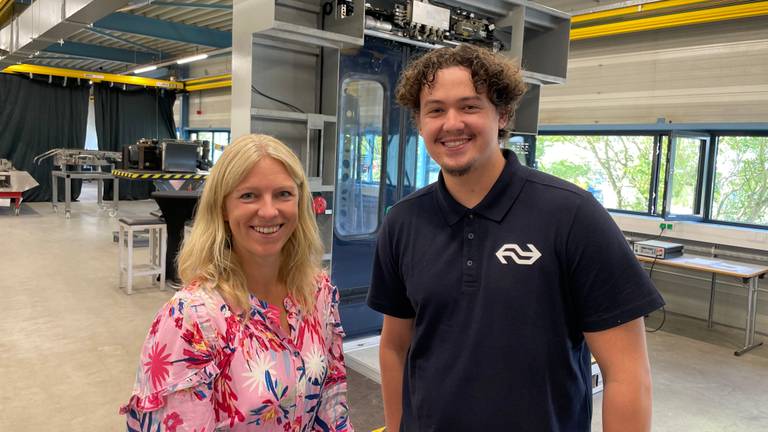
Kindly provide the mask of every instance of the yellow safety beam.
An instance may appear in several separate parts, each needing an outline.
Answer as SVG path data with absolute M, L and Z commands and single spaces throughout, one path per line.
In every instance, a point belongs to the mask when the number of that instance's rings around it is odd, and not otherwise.
M 141 86 L 146 86 L 178 90 L 182 90 L 184 86 L 181 82 L 162 80 L 142 77 L 76 70 L 56 68 L 51 67 L 27 64 L 8 66 L 3 71 L 4 73 L 33 74 L 85 79 L 95 82 L 109 82 Z
M 699 3 L 706 3 L 712 0 L 666 0 L 625 7 L 573 16 L 571 22 L 574 24 L 600 19 L 624 16 L 631 16 L 632 14 L 682 6 Z
M 210 76 L 207 77 L 188 80 L 183 81 L 186 86 L 204 83 L 214 81 L 231 80 L 231 74 L 224 74 L 220 75 Z
M 205 90 L 219 88 L 227 87 L 231 87 L 232 83 L 231 79 L 226 81 L 222 81 L 202 84 L 194 85 L 189 85 L 185 86 L 185 89 L 190 92 L 195 91 Z
M 635 32 L 668 28 L 697 24 L 759 16 L 768 14 L 768 1 L 751 3 L 686 12 L 654 17 L 644 18 L 614 23 L 597 25 L 587 27 L 571 29 L 570 40 L 579 40 Z
M 199 180 L 207 178 L 207 174 L 187 173 L 170 174 L 162 173 L 147 173 L 138 171 L 130 170 L 113 169 L 111 172 L 113 176 L 133 180 L 178 180 L 182 179 L 187 180 L 191 179 L 194 180 Z
M 15 0 L 0 0 L 0 28 L 4 27 L 8 23 L 12 17 L 13 13 Z

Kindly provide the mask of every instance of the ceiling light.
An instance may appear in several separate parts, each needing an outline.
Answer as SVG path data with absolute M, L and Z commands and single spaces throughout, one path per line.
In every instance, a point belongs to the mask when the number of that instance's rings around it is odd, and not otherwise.
M 155 70 L 157 69 L 157 66 L 155 65 L 150 65 L 152 66 L 148 66 L 140 68 L 139 68 L 133 71 L 134 74 L 139 74 Z
M 183 64 L 196 61 L 201 60 L 208 58 L 208 54 L 200 54 L 194 56 L 183 58 L 176 61 L 177 64 Z

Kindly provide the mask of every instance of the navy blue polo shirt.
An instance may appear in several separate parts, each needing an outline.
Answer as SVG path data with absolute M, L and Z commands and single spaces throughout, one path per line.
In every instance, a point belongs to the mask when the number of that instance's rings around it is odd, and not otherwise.
M 663 305 L 662 298 L 644 272 L 612 218 L 589 193 L 565 181 L 521 165 L 513 153 L 505 150 L 506 166 L 486 197 L 471 210 L 458 203 L 449 193 L 442 178 L 399 202 L 389 211 L 379 235 L 368 305 L 375 310 L 394 317 L 414 319 L 415 330 L 404 369 L 402 430 L 407 432 L 448 431 L 590 431 L 592 406 L 590 355 L 582 333 L 608 329 L 650 313 Z

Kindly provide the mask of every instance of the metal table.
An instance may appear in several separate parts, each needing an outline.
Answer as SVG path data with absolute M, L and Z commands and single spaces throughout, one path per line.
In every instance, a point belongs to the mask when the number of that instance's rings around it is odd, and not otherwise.
M 637 255 L 638 260 L 647 263 L 655 263 L 654 265 L 666 266 L 709 273 L 711 274 L 710 299 L 708 315 L 708 327 L 711 329 L 714 307 L 716 275 L 721 275 L 739 278 L 747 291 L 745 338 L 744 346 L 734 352 L 734 355 L 739 356 L 763 344 L 763 342 L 755 342 L 757 299 L 759 288 L 759 279 L 763 279 L 768 272 L 768 266 L 751 264 L 709 257 L 686 255 L 669 259 L 655 259 Z
M 54 211 L 58 213 L 58 178 L 63 178 L 65 183 L 65 216 L 68 220 L 71 216 L 71 179 L 82 179 L 97 180 L 97 197 L 99 208 L 104 208 L 102 197 L 103 185 L 103 180 L 111 180 L 113 183 L 113 204 L 109 211 L 109 216 L 114 218 L 117 214 L 119 206 L 119 183 L 116 178 L 110 172 L 100 171 L 78 171 L 54 170 L 51 172 L 52 180 L 52 206 Z
M 38 186 L 38 182 L 27 172 L 23 171 L 12 170 L 8 171 L 0 172 L 0 178 L 6 180 L 1 183 L 5 186 L 0 186 L 0 198 L 10 198 L 13 207 L 13 201 L 15 200 L 14 212 L 17 217 L 20 213 L 20 206 L 23 199 L 23 192 Z

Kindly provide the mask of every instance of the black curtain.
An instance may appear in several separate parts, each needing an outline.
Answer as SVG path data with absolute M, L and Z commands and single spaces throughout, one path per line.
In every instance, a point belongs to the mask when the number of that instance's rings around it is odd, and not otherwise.
M 29 172 L 40 185 L 25 192 L 23 196 L 25 201 L 50 201 L 52 197 L 51 182 L 52 158 L 48 158 L 38 165 L 33 162 L 33 157 L 55 148 L 84 149 L 87 124 L 89 88 L 86 80 L 81 85 L 74 79 L 66 81 L 55 77 L 50 79 L 46 76 L 43 82 L 24 76 L 0 73 L 0 158 L 10 160 L 16 169 Z M 76 200 L 80 193 L 81 180 L 72 180 L 72 199 Z M 59 179 L 58 200 L 64 200 L 64 181 Z
M 134 144 L 141 138 L 176 138 L 176 130 L 173 115 L 173 108 L 176 93 L 158 88 L 126 90 L 119 86 L 111 86 L 107 84 L 94 85 L 96 129 L 100 150 L 122 152 L 123 147 Z M 136 181 L 120 180 L 120 199 L 138 200 L 147 199 L 154 189 L 151 181 Z M 112 184 L 105 184 L 104 196 L 106 200 L 112 196 Z

